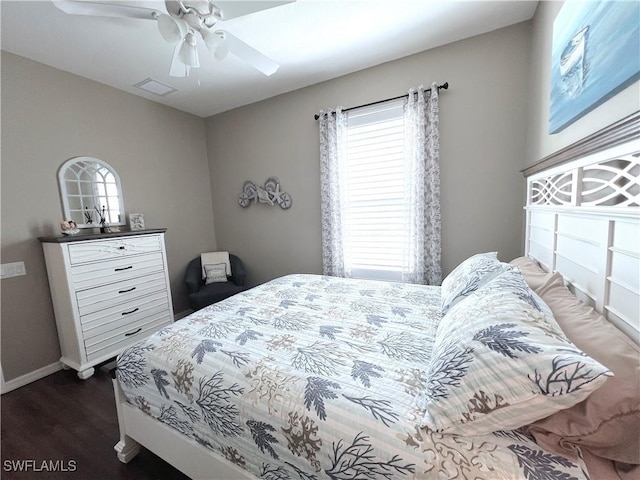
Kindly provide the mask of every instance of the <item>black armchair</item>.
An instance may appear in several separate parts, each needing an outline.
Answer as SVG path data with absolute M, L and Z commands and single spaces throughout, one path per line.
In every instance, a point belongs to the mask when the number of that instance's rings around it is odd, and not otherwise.
M 225 299 L 247 289 L 244 285 L 245 279 L 245 270 L 242 261 L 235 255 L 229 254 L 232 275 L 228 277 L 228 282 L 212 283 L 206 286 L 202 276 L 201 256 L 199 256 L 191 261 L 187 267 L 185 275 L 185 281 L 190 292 L 188 296 L 191 308 L 195 310 L 201 309 L 207 306 Z

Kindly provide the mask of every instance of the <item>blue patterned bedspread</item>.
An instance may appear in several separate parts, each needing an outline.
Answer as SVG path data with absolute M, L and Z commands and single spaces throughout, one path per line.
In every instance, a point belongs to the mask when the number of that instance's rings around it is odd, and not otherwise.
M 583 466 L 541 450 L 528 436 L 513 430 L 475 437 L 441 434 L 419 427 L 424 411 L 420 398 L 425 385 L 433 338 L 439 319 L 440 287 L 334 278 L 314 275 L 290 275 L 272 281 L 197 312 L 127 349 L 118 359 L 117 376 L 127 400 L 152 417 L 196 441 L 261 478 L 274 479 L 485 478 L 543 478 L 584 479 Z

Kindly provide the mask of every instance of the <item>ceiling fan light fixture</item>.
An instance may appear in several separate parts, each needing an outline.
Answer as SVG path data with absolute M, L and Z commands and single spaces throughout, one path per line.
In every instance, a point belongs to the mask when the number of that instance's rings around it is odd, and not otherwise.
M 229 53 L 229 47 L 226 41 L 222 40 L 222 41 L 218 46 L 214 54 L 214 58 L 215 58 L 220 61 L 227 57 Z
M 69 14 L 147 19 L 156 21 L 160 33 L 165 40 L 173 45 L 173 53 L 169 76 L 187 77 L 191 69 L 200 67 L 195 34 L 199 32 L 208 49 L 217 60 L 221 60 L 231 53 L 267 76 L 274 74 L 280 65 L 255 48 L 226 30 L 216 28 L 216 21 L 224 19 L 228 20 L 296 1 L 292 0 L 271 1 L 209 0 L 149 0 L 134 2 L 137 6 L 125 5 L 115 0 L 53 0 L 56 7 Z
M 187 33 L 187 25 L 181 20 L 165 14 L 159 14 L 157 18 L 158 28 L 163 38 L 170 43 L 175 43 L 184 38 Z
M 172 77 L 188 77 L 190 72 L 190 67 L 186 66 L 179 58 L 179 53 L 183 43 L 177 43 L 174 49 L 174 53 L 172 57 L 169 74 Z
M 196 46 L 196 40 L 192 32 L 189 32 L 185 37 L 184 41 L 181 46 L 178 54 L 178 58 L 181 62 L 190 67 L 197 68 L 199 67 L 199 61 L 198 54 Z
M 207 48 L 214 57 L 218 60 L 223 60 L 227 56 L 229 52 L 229 48 L 227 43 L 223 37 L 219 34 L 203 28 L 201 31 L 201 34 Z

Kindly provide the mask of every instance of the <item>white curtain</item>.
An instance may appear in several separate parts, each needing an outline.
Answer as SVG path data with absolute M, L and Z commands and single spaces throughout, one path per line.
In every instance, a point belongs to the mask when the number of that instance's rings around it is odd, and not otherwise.
M 320 112 L 319 120 L 320 146 L 321 202 L 322 228 L 322 250 L 323 274 L 342 277 L 350 277 L 351 273 L 345 262 L 343 235 L 345 221 L 341 206 L 342 200 L 344 176 L 341 172 L 340 159 L 344 157 L 345 151 L 347 116 L 339 107 L 334 113 L 330 110 Z
M 416 92 L 412 89 L 409 93 L 404 111 L 406 178 L 409 187 L 406 192 L 404 221 L 406 237 L 404 267 L 402 273 L 402 281 L 413 283 L 439 285 L 442 279 L 441 262 L 440 195 L 439 165 L 438 96 L 437 84 L 433 84 L 427 100 L 423 88 L 419 87 Z M 323 274 L 350 278 L 351 272 L 345 258 L 349 259 L 343 240 L 347 220 L 341 207 L 345 197 L 343 165 L 344 161 L 347 125 L 347 115 L 339 108 L 334 112 L 321 110 L 319 117 L 321 196 Z
M 403 281 L 413 283 L 439 285 L 442 281 L 441 258 L 440 183 L 439 162 L 439 124 L 438 89 L 435 83 L 431 87 L 428 100 L 422 86 L 416 90 L 410 89 L 404 112 L 406 173 L 409 177 L 406 184 L 411 186 L 407 191 L 405 202 L 405 225 L 406 237 L 404 269 L 402 273 Z

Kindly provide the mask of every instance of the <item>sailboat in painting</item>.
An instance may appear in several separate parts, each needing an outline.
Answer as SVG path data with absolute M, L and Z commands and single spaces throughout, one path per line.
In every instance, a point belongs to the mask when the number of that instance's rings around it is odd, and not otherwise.
M 561 76 L 566 77 L 577 65 L 579 69 L 578 73 L 583 84 L 584 80 L 584 74 L 585 56 L 587 45 L 589 26 L 583 28 L 571 38 L 562 52 L 560 60 L 560 70 Z

